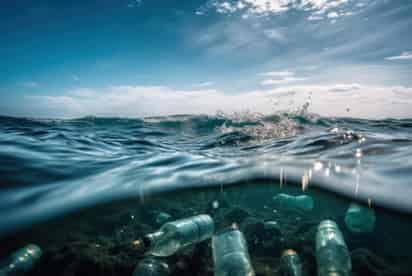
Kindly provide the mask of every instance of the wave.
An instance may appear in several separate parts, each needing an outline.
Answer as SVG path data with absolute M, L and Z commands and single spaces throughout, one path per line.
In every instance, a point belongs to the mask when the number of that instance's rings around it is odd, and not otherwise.
M 0 235 L 29 224 L 88 206 L 120 199 L 136 197 L 143 199 L 153 193 L 203 187 L 221 187 L 260 180 L 278 184 L 285 181 L 306 191 L 320 189 L 401 212 L 412 212 L 412 203 L 409 198 L 412 188 L 408 180 L 412 175 L 410 156 L 412 152 L 412 119 L 369 120 L 352 118 L 327 118 L 308 113 L 304 108 L 295 112 L 266 115 L 251 112 L 229 114 L 219 113 L 214 116 L 202 115 L 182 115 L 133 119 L 88 117 L 65 120 L 0 117 Z

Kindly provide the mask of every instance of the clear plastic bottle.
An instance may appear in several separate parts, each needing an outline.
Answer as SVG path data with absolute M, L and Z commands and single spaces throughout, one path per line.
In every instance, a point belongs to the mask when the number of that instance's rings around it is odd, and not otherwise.
M 36 264 L 40 259 L 42 255 L 42 250 L 38 245 L 30 244 L 18 250 L 9 257 L 5 261 L 1 262 L 0 269 L 0 275 L 2 276 L 23 275 L 30 271 Z
M 162 225 L 168 221 L 170 221 L 172 217 L 172 216 L 167 213 L 163 212 L 159 212 L 156 217 L 156 221 L 157 225 Z
M 133 273 L 133 276 L 167 276 L 171 274 L 170 268 L 166 261 L 156 258 L 146 258 L 141 261 L 138 264 L 135 269 Z
M 373 231 L 374 229 L 376 219 L 374 210 L 371 208 L 365 207 L 356 203 L 351 203 L 346 213 L 345 218 L 345 223 L 348 229 L 353 233 L 368 233 Z
M 286 276 L 302 276 L 302 265 L 299 256 L 296 251 L 292 250 L 293 249 L 288 249 L 283 252 L 280 261 L 280 265 L 281 275 Z
M 305 195 L 294 196 L 282 193 L 280 193 L 273 197 L 274 202 L 279 206 L 279 207 L 289 209 L 293 209 L 303 211 L 311 211 L 314 207 L 314 202 L 311 196 Z
M 214 276 L 254 276 L 255 273 L 251 264 L 246 241 L 242 233 L 235 226 L 217 235 L 213 236 L 212 241 L 212 246 L 214 265 Z
M 319 224 L 316 237 L 316 255 L 318 271 L 318 276 L 349 276 L 351 273 L 351 261 L 347 246 L 340 230 L 335 222 L 330 220 L 324 220 Z
M 211 237 L 214 232 L 214 220 L 208 215 L 198 215 L 196 216 L 166 223 L 156 232 L 146 235 L 143 239 L 144 246 L 148 249 L 148 253 L 155 256 L 164 257 L 172 255 L 182 248 L 194 243 L 200 242 Z

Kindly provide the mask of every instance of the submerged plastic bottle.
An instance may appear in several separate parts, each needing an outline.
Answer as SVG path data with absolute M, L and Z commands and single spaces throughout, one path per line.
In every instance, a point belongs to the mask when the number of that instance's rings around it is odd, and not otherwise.
M 349 276 L 351 272 L 351 261 L 347 246 L 340 230 L 335 222 L 330 220 L 324 220 L 319 224 L 316 236 L 316 256 L 318 271 L 318 276 Z
M 144 246 L 148 249 L 149 254 L 156 256 L 163 257 L 169 256 L 175 253 L 180 249 L 194 243 L 200 242 L 211 237 L 214 232 L 214 220 L 208 215 L 200 215 L 166 223 L 156 232 L 146 235 L 143 239 Z
M 355 203 L 351 203 L 346 213 L 345 218 L 345 223 L 347 227 L 351 232 L 356 233 L 368 233 L 373 231 L 376 219 L 374 210 L 371 208 L 365 207 Z
M 273 199 L 277 205 L 278 205 L 282 208 L 292 209 L 304 211 L 311 211 L 314 207 L 314 202 L 311 196 L 305 195 L 294 196 L 282 193 L 280 193 L 273 197 Z
M 141 261 L 138 264 L 135 269 L 133 273 L 133 276 L 167 276 L 171 274 L 170 268 L 166 261 L 156 258 L 146 258 Z
M 1 262 L 0 267 L 0 276 L 6 276 L 23 275 L 30 271 L 40 259 L 42 255 L 42 251 L 41 248 L 34 244 L 30 244 L 18 250 L 3 262 Z
M 214 276 L 254 276 L 255 273 L 251 264 L 246 241 L 241 231 L 238 230 L 237 226 L 228 229 L 217 235 L 213 236 L 212 241 L 212 246 L 214 265 Z
M 280 265 L 281 275 L 286 276 L 302 276 L 302 265 L 299 256 L 296 251 L 292 250 L 293 249 L 290 249 L 283 251 L 280 261 Z

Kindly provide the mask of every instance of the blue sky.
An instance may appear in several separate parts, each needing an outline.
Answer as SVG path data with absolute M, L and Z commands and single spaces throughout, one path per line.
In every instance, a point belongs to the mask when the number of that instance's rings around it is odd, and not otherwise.
M 200 0 L 193 1 L 173 0 L 93 0 L 71 1 L 39 0 L 35 1 L 7 0 L 0 3 L 0 114 L 17 116 L 52 117 L 75 117 L 88 115 L 129 117 L 183 113 L 215 113 L 218 109 L 227 112 L 248 110 L 253 112 L 270 113 L 300 106 L 311 97 L 311 111 L 326 116 L 345 116 L 379 118 L 384 117 L 412 117 L 412 1 L 398 0 Z

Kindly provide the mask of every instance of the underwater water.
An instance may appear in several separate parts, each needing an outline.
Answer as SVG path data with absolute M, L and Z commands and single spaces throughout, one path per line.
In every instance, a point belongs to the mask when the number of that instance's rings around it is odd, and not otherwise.
M 135 265 L 145 257 L 136 240 L 156 230 L 165 222 L 207 213 L 214 219 L 216 231 L 236 223 L 244 234 L 255 275 L 281 275 L 280 258 L 283 250 L 292 249 L 298 253 L 302 262 L 303 275 L 316 275 L 316 228 L 323 219 L 332 219 L 338 224 L 348 247 L 352 263 L 352 275 L 412 275 L 412 181 L 412 119 L 371 120 L 348 118 L 326 118 L 301 112 L 266 116 L 248 113 L 210 116 L 193 116 L 185 115 L 136 119 L 100 118 L 90 117 L 68 120 L 46 120 L 0 117 L 0 260 L 29 243 L 38 244 L 44 252 L 40 261 L 28 275 L 132 275 Z M 185 248 L 167 259 L 172 268 L 171 275 L 213 275 L 213 261 L 210 239 Z M 289 203 L 287 196 L 301 196 L 296 204 Z M 357 218 L 359 208 L 365 212 Z

